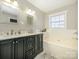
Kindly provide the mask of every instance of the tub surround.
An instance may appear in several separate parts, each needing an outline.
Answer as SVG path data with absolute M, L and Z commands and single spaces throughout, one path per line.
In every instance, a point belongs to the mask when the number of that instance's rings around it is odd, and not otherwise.
M 46 55 L 45 54 L 46 59 L 48 55 L 49 58 L 48 59 L 50 59 L 50 58 L 53 59 L 51 57 L 53 57 L 57 59 L 79 59 L 77 58 L 78 56 L 78 50 L 77 49 L 73 47 L 67 46 L 60 44 L 55 44 L 55 42 L 47 41 L 44 40 L 43 42 L 44 46 L 44 50 Z
M 77 35 L 77 31 L 75 30 L 49 30 L 48 32 L 44 33 L 44 38 L 43 42 L 44 48 L 45 53 L 45 58 L 52 59 L 55 58 L 53 59 L 79 59 L 77 58 L 78 56 L 78 40 L 76 39 Z M 42 57 L 36 59 L 43 59 L 44 57 L 40 58 Z M 51 58 L 52 56 L 53 58 Z M 48 58 L 48 57 L 49 57 L 50 58 Z
M 57 42 L 53 42 L 46 40 L 43 41 L 46 42 L 48 44 L 58 46 L 62 48 L 64 48 L 76 51 L 78 50 L 76 45 L 78 45 L 74 43 L 70 45 L 66 44 L 61 45 L 63 44 L 58 41 L 59 43 L 57 45 Z M 74 41 L 75 41 L 75 40 L 74 39 Z M 76 39 L 76 41 L 77 41 L 77 40 Z

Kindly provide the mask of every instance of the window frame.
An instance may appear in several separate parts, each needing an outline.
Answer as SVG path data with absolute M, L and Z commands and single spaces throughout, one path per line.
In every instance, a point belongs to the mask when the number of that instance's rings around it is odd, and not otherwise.
M 63 11 L 61 12 L 57 12 L 49 15 L 48 18 L 49 16 L 48 24 L 49 28 L 58 29 L 66 29 L 67 27 L 67 11 Z M 55 28 L 57 27 L 51 27 L 49 23 L 50 23 L 50 21 L 51 17 L 60 15 L 63 14 L 64 14 L 64 27 L 63 28 L 59 27 Z

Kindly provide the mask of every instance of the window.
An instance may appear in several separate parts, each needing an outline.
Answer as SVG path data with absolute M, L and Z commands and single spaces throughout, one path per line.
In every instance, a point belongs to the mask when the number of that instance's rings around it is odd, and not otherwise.
M 65 20 L 66 16 L 65 18 L 66 13 L 65 12 L 61 12 L 63 13 L 59 13 L 54 15 L 48 16 L 50 17 L 49 20 L 49 27 L 56 28 L 65 28 Z

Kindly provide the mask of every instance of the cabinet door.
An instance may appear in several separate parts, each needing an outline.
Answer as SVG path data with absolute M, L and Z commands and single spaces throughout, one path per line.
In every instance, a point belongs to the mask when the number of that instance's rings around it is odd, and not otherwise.
M 34 51 L 35 53 L 35 36 L 28 36 L 30 37 L 26 37 L 26 39 L 24 41 L 24 49 L 25 59 L 30 59 L 34 58 L 34 53 L 35 55 Z
M 4 41 L 0 41 L 0 59 L 13 59 L 13 47 L 12 44 L 13 46 L 13 41 L 11 40 L 6 40 Z
M 24 41 L 25 43 L 25 48 L 26 46 L 25 50 L 28 51 L 28 50 L 33 48 L 34 50 L 35 44 L 35 40 L 34 36 L 31 36 L 27 37 L 28 38 Z
M 43 50 L 43 34 L 40 34 L 40 52 L 44 51 Z
M 15 49 L 14 53 L 15 55 L 15 59 L 23 59 L 23 38 L 19 38 L 15 39 L 15 48 L 13 49 Z
M 38 34 L 40 35 L 36 35 L 35 40 L 35 53 L 36 55 L 41 52 L 43 51 L 43 34 Z

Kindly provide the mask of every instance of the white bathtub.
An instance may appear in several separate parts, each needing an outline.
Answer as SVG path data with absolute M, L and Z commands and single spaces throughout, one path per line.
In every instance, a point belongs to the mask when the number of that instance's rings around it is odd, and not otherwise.
M 51 43 L 44 41 L 44 51 L 35 57 L 35 59 L 78 59 L 78 56 L 77 51 L 78 53 L 77 49 L 73 48 L 69 48 L 61 46 Z
M 77 31 L 73 30 L 61 30 L 63 31 L 59 30 L 61 31 L 55 30 L 56 31 L 52 30 L 54 31 L 49 30 L 51 31 L 47 32 L 44 38 L 44 49 L 45 53 L 41 54 L 36 57 L 36 59 L 78 59 L 78 42 L 77 41 L 79 40 L 75 39 L 77 36 L 76 37 L 74 33 Z
M 54 44 L 50 42 L 46 41 L 44 41 L 44 50 L 46 54 L 48 54 L 51 59 L 78 59 L 77 56 L 78 58 L 78 54 L 77 51 L 78 53 L 77 48 L 73 48 L 65 47 L 60 45 Z

